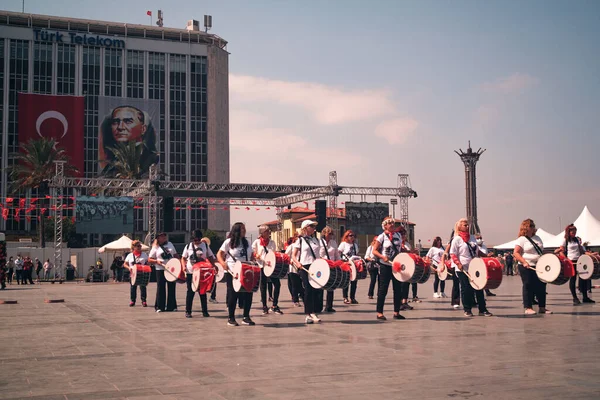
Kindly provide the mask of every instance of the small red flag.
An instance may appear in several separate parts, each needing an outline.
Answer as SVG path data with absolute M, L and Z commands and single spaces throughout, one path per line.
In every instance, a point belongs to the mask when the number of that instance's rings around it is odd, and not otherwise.
M 147 13 L 148 16 L 152 16 L 152 11 L 148 10 Z

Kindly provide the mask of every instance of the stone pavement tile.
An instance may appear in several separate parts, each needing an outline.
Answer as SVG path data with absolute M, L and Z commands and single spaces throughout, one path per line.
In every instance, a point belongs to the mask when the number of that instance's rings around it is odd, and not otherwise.
M 154 389 L 131 389 L 133 390 L 113 391 L 98 391 L 85 393 L 69 394 L 66 395 L 67 400 L 86 400 L 109 399 L 118 399 L 130 397 L 143 397 L 161 395 L 158 391 Z

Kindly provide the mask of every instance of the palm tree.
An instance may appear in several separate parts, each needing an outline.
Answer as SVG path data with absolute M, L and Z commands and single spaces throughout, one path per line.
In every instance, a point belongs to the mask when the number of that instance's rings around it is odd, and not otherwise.
M 115 146 L 106 148 L 113 154 L 114 158 L 107 160 L 103 160 L 108 164 L 102 172 L 103 176 L 104 175 L 122 179 L 141 179 L 148 172 L 143 170 L 141 161 L 144 145 L 133 141 L 125 143 L 119 143 Z
M 69 158 L 65 150 L 58 147 L 55 139 L 51 138 L 40 138 L 38 139 L 32 139 L 21 145 L 21 151 L 12 155 L 14 158 L 14 163 L 9 172 L 12 182 L 9 188 L 11 193 L 17 193 L 23 189 L 29 189 L 38 188 L 41 196 L 45 195 L 49 193 L 48 184 L 55 174 L 55 161 L 68 161 Z M 40 246 L 45 248 L 44 229 L 44 217 L 40 218 Z M 71 175 L 79 171 L 75 167 L 67 162 L 64 167 L 64 171 L 65 175 Z

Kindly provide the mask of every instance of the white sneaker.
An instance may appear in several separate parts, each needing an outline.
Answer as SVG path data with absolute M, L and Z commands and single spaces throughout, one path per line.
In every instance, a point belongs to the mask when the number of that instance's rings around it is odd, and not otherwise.
M 535 310 L 531 309 L 525 309 L 524 314 L 527 315 L 534 315 L 538 313 Z
M 448 296 L 444 293 L 442 292 L 440 295 L 441 298 L 447 298 Z
M 453 305 L 454 310 L 455 309 L 459 309 L 460 307 L 460 305 L 455 305 L 457 304 Z
M 306 316 L 305 320 L 305 324 L 313 324 L 313 320 L 310 316 Z
M 313 321 L 318 323 L 322 321 L 321 320 L 317 315 L 318 314 L 310 314 L 311 317 Z
M 436 291 L 433 295 L 433 298 L 440 298 L 440 296 Z

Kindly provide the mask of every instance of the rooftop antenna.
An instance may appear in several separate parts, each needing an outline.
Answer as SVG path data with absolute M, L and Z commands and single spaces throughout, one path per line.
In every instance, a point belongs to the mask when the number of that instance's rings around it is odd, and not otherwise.
M 204 23 L 205 33 L 207 33 L 212 27 L 212 16 L 210 15 L 204 15 Z

